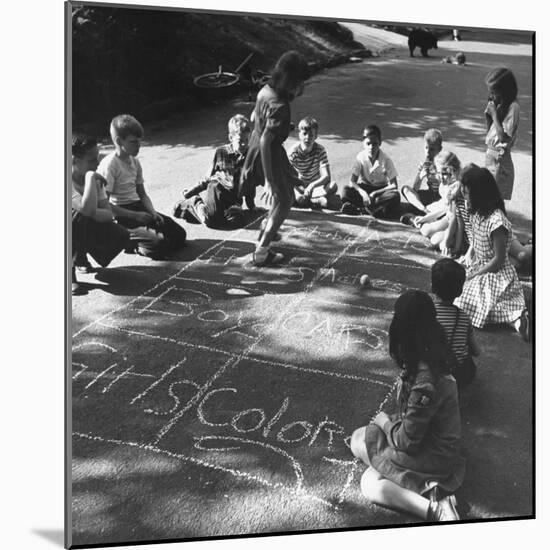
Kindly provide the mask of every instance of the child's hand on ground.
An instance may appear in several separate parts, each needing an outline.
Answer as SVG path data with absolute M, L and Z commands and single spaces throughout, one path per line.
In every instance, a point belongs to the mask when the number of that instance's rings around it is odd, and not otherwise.
M 389 417 L 386 413 L 382 411 L 377 414 L 373 420 L 373 423 L 382 429 L 387 421 L 391 419 Z
M 367 207 L 371 205 L 372 199 L 371 201 L 371 196 L 365 193 L 365 195 L 363 198 L 364 205 Z

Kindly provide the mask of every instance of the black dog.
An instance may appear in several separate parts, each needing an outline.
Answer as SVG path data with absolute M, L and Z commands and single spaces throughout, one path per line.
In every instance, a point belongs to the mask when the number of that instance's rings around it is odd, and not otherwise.
M 422 56 L 428 57 L 428 50 L 433 48 L 437 49 L 437 39 L 435 35 L 430 32 L 426 30 L 420 29 L 413 29 L 410 33 L 408 39 L 408 44 L 410 52 L 410 56 L 413 57 L 414 55 L 414 50 L 417 46 L 420 48 Z

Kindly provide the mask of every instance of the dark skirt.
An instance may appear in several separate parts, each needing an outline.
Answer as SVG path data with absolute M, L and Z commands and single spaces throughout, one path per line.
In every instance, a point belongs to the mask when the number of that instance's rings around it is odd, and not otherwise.
M 452 494 L 460 487 L 464 476 L 465 467 L 464 460 L 459 456 L 455 458 L 449 458 L 445 456 L 438 457 L 431 453 L 424 451 L 411 455 L 393 448 L 389 446 L 385 433 L 376 424 L 370 424 L 366 429 L 365 442 L 370 464 L 378 473 L 402 487 L 413 491 L 419 494 L 425 493 L 430 488 L 427 482 L 436 482 L 445 493 Z

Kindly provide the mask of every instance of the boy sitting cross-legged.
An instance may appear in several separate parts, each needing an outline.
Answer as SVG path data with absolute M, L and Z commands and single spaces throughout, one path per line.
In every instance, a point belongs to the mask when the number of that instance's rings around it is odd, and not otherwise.
M 400 199 L 397 187 L 397 172 L 392 161 L 380 148 L 382 140 L 381 131 L 378 126 L 370 125 L 363 130 L 363 142 L 364 150 L 358 154 L 353 165 L 349 184 L 345 186 L 342 195 L 342 213 L 356 215 L 363 213 L 369 213 L 376 217 L 387 218 L 396 215 L 400 205 Z
M 295 206 L 304 207 L 340 209 L 341 201 L 337 193 L 338 188 L 336 183 L 331 181 L 330 169 L 326 149 L 316 141 L 318 133 L 318 123 L 313 117 L 307 116 L 298 123 L 299 137 L 299 143 L 292 148 L 289 154 L 289 160 L 298 173 L 301 184 L 294 188 L 295 198 Z
M 439 130 L 433 128 L 426 131 L 424 135 L 424 145 L 425 157 L 423 162 L 419 166 L 412 187 L 408 185 L 404 185 L 401 189 L 401 193 L 407 202 L 411 204 L 417 211 L 424 214 L 428 213 L 427 206 L 439 200 L 440 199 L 439 188 L 441 181 L 437 172 L 435 160 L 442 150 L 443 137 Z M 425 182 L 427 189 L 420 189 L 421 185 Z
M 145 190 L 142 168 L 137 156 L 140 149 L 140 143 L 144 133 L 142 125 L 131 115 L 124 114 L 114 117 L 110 126 L 110 134 L 116 150 L 106 156 L 100 163 L 98 170 L 107 182 L 106 189 L 113 212 L 118 223 L 124 226 L 129 230 L 133 248 L 139 254 L 153 258 L 162 258 L 183 246 L 186 241 L 186 230 L 169 217 L 156 211 L 150 198 Z
M 174 205 L 173 212 L 174 217 L 183 219 L 191 223 L 201 223 L 214 228 L 231 228 L 242 227 L 245 223 L 245 217 L 242 207 L 242 200 L 238 195 L 238 183 L 240 179 L 241 170 L 246 156 L 250 134 L 250 122 L 244 115 L 237 114 L 228 121 L 228 133 L 229 143 L 216 149 L 211 168 L 207 177 L 194 186 L 182 192 L 184 199 L 179 201 Z M 245 198 L 246 206 L 251 210 L 255 209 L 254 198 L 255 189 L 253 187 L 251 191 Z M 199 194 L 206 190 L 204 198 Z

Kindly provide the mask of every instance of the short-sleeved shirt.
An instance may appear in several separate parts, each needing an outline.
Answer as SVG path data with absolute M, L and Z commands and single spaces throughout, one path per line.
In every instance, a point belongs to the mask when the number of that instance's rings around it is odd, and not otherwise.
M 366 151 L 361 151 L 357 156 L 352 168 L 352 175 L 359 177 L 359 183 L 364 183 L 376 188 L 381 188 L 386 186 L 390 180 L 394 178 L 398 175 L 392 160 L 380 149 L 377 158 L 372 164 Z
M 141 164 L 137 158 L 131 156 L 127 159 L 123 160 L 113 152 L 101 160 L 97 171 L 106 179 L 107 183 L 106 190 L 109 195 L 110 203 L 117 205 L 123 205 L 132 203 L 140 200 L 137 190 L 137 185 L 143 185 L 144 181 Z
M 303 184 L 307 185 L 320 178 L 320 171 L 321 167 L 329 167 L 328 157 L 325 148 L 315 141 L 312 148 L 309 152 L 302 150 L 299 143 L 292 148 L 289 155 L 289 159 L 291 163 L 298 172 L 303 180 Z
M 82 194 L 75 186 L 73 181 L 72 188 L 72 208 L 77 211 L 80 211 L 82 207 Z M 97 182 L 96 183 L 97 200 L 98 204 L 103 200 L 107 200 L 107 197 L 104 186 Z
M 507 142 L 502 142 L 499 140 L 497 131 L 494 122 L 491 125 L 487 133 L 485 142 L 487 146 L 500 152 L 510 151 L 516 141 L 518 132 L 520 115 L 520 108 L 518 103 L 514 100 L 510 105 L 506 114 L 502 122 L 502 127 L 504 131 L 511 139 Z
M 454 305 L 445 303 L 438 299 L 434 300 L 437 320 L 444 330 L 449 345 L 458 361 L 466 359 L 469 354 L 469 342 L 473 332 L 471 321 L 467 313 L 463 311 Z
M 426 184 L 429 189 L 434 192 L 437 193 L 439 189 L 441 182 L 437 172 L 437 169 L 433 160 L 426 166 Z

